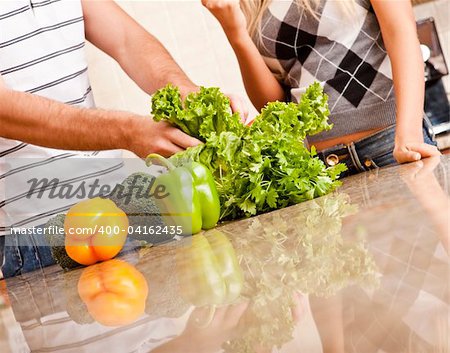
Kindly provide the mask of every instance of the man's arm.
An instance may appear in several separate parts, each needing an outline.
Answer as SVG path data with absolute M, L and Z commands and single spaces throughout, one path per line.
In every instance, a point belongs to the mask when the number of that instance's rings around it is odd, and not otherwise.
M 166 123 L 155 123 L 151 118 L 118 111 L 107 111 L 96 109 L 82 109 L 70 106 L 48 99 L 26 93 L 8 90 L 0 80 L 0 136 L 33 144 L 58 149 L 91 150 L 126 149 L 131 151 L 143 158 L 152 151 L 167 156 L 190 146 L 198 144 L 200 142 Z
M 90 42 L 116 60 L 132 80 L 137 83 L 142 90 L 149 94 L 164 86 L 169 82 L 179 87 L 182 95 L 185 96 L 189 93 L 199 88 L 189 79 L 162 44 L 124 11 L 113 0 L 82 0 L 86 37 Z M 229 97 L 232 110 L 240 112 L 243 119 L 247 117 L 249 112 L 247 104 L 239 96 L 230 94 Z
M 12 91 L 6 88 L 0 74 L 0 136 L 50 148 L 84 150 L 128 149 L 141 157 L 153 152 L 167 156 L 200 142 L 166 123 L 154 123 L 152 119 L 130 113 L 115 111 L 106 111 L 95 109 L 80 109 L 26 93 Z M 125 70 L 146 92 L 150 93 L 169 82 L 179 86 L 185 94 L 197 88 L 187 77 L 160 43 L 120 9 L 116 4 L 110 1 L 83 1 L 86 24 L 86 35 L 93 43 L 117 60 Z
M 86 38 L 91 43 L 116 60 L 132 80 L 138 84 L 140 88 L 149 94 L 171 82 L 179 87 L 183 95 L 198 89 L 181 69 L 161 43 L 133 19 L 112 0 L 82 0 Z

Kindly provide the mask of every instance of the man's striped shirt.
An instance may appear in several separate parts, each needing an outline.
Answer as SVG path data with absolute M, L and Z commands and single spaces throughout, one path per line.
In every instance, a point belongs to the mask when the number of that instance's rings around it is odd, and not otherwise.
M 95 107 L 88 76 L 87 62 L 85 56 L 85 33 L 81 0 L 1 0 L 0 8 L 0 77 L 8 88 L 37 95 L 75 106 L 87 108 Z M 75 188 L 82 182 L 88 183 L 99 178 L 104 178 L 106 183 L 111 183 L 116 180 L 114 175 L 122 166 L 120 151 L 92 152 L 65 151 L 41 147 L 0 137 L 0 235 L 9 234 L 12 227 L 29 227 L 42 224 L 55 214 L 66 212 L 71 205 L 79 200 L 56 199 L 46 200 L 47 190 L 42 199 L 26 197 L 30 185 L 28 181 L 33 177 L 40 178 L 58 178 L 67 185 L 71 185 Z M 80 157 L 88 158 L 84 168 L 79 165 Z

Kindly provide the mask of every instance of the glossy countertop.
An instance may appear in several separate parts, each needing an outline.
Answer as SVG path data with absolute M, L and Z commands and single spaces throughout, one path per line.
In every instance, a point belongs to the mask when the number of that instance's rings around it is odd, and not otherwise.
M 95 268 L 64 272 L 56 265 L 0 282 L 0 352 L 173 352 L 234 352 L 238 353 L 295 352 L 393 352 L 449 352 L 450 313 L 449 272 L 449 230 L 450 156 L 444 156 L 405 165 L 376 170 L 344 179 L 341 187 L 333 194 L 260 216 L 225 224 L 196 238 L 187 238 L 158 246 L 141 248 Z M 100 277 L 99 291 L 120 280 L 120 276 L 134 279 L 122 284 L 120 303 L 107 299 L 95 302 L 86 292 L 90 280 Z M 225 264 L 219 274 L 217 264 L 221 261 Z

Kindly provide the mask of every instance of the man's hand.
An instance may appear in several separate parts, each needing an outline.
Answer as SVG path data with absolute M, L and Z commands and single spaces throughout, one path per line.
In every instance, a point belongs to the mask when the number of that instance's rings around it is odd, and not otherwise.
M 396 144 L 393 153 L 394 157 L 398 163 L 402 164 L 403 163 L 414 162 L 424 158 L 441 155 L 438 149 L 434 146 L 422 142 Z
M 150 118 L 145 118 L 138 116 L 132 117 L 130 123 L 134 127 L 130 129 L 129 144 L 126 149 L 130 150 L 143 159 L 150 153 L 157 153 L 166 157 L 190 147 L 200 144 L 200 141 L 186 134 L 179 129 L 166 122 L 155 122 Z
M 198 145 L 202 142 L 184 133 L 184 132 L 167 122 L 160 122 L 156 123 L 149 118 L 144 118 L 137 116 L 131 124 L 136 127 L 132 130 L 137 131 L 129 137 L 130 143 L 127 149 L 133 152 L 140 157 L 144 158 L 151 153 L 157 153 L 166 157 L 190 147 Z M 248 105 L 240 95 L 228 94 L 232 111 L 240 114 L 242 122 L 244 124 L 249 114 Z
M 44 98 L 26 93 L 0 88 L 0 137 L 17 140 L 45 147 L 60 149 L 93 151 L 98 150 L 127 149 L 141 157 L 145 157 L 152 152 L 168 156 L 188 147 L 196 145 L 200 142 L 167 123 L 156 123 L 149 117 L 118 111 L 109 111 L 98 109 L 81 109 Z

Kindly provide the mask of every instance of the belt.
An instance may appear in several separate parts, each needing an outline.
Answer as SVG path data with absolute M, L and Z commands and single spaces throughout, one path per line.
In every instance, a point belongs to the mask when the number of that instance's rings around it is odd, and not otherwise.
M 4 278 L 3 277 L 2 268 L 5 262 L 5 236 L 0 236 L 0 280 Z
M 376 154 L 380 155 L 392 153 L 395 141 L 395 125 L 393 125 L 354 142 L 347 144 L 341 144 L 328 148 L 317 153 L 318 157 L 329 167 L 333 166 L 339 163 L 344 163 L 348 169 L 346 172 L 341 173 L 341 177 L 343 177 L 372 169 L 380 167 L 374 162 L 373 158 L 374 150 L 376 150 Z

